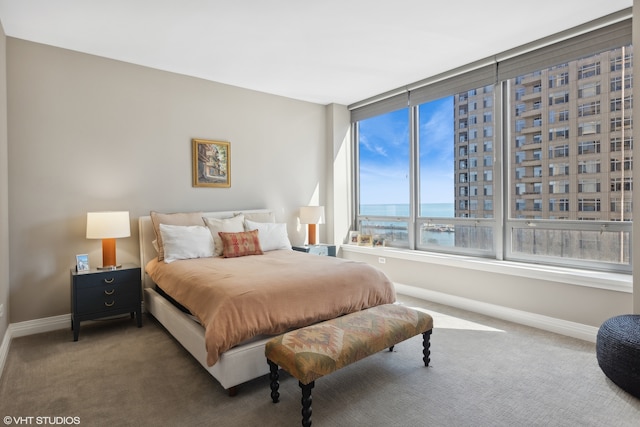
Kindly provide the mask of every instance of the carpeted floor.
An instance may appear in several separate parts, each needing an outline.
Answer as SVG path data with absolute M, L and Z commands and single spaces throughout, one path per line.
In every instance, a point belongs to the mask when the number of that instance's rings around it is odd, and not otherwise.
M 316 381 L 313 391 L 313 426 L 328 426 L 636 426 L 640 425 L 640 400 L 621 390 L 606 378 L 597 364 L 594 344 L 411 298 L 400 296 L 402 303 L 425 309 L 434 317 L 435 328 L 431 340 L 431 367 L 425 368 L 422 363 L 422 344 L 420 335 L 396 346 L 394 352 L 381 352 Z M 79 342 L 73 342 L 70 329 L 13 339 L 0 384 L 0 413 L 6 425 L 43 425 L 47 416 L 55 425 L 110 426 L 300 426 L 300 390 L 296 380 L 285 374 L 281 375 L 280 403 L 274 405 L 269 398 L 269 382 L 266 376 L 242 385 L 237 396 L 232 398 L 152 317 L 145 316 L 142 329 L 135 328 L 135 321 L 128 318 L 83 323 Z

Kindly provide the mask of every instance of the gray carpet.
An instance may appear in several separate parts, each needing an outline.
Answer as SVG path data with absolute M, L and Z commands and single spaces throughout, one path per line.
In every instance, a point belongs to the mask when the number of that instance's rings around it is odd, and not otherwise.
M 422 363 L 421 336 L 396 345 L 394 352 L 382 352 L 318 380 L 313 391 L 313 426 L 640 426 L 640 400 L 621 390 L 606 378 L 597 365 L 594 344 L 415 299 L 400 296 L 405 304 L 426 309 L 434 318 L 435 326 L 431 341 L 431 367 L 425 368 Z M 295 379 L 285 374 L 281 375 L 280 404 L 271 403 L 268 377 L 263 377 L 242 385 L 237 396 L 232 398 L 222 388 L 152 317 L 145 316 L 142 329 L 135 328 L 135 321 L 128 318 L 82 324 L 79 342 L 73 342 L 70 329 L 13 339 L 0 384 L 0 417 L 34 417 L 30 425 L 36 425 L 39 417 L 76 417 L 82 426 L 300 426 L 300 390 Z

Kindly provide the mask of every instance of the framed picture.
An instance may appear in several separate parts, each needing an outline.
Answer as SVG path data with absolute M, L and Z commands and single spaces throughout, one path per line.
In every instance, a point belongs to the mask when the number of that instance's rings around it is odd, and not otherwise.
M 380 236 L 374 235 L 373 238 L 373 246 L 376 247 L 385 247 L 386 243 L 385 238 Z
M 372 246 L 373 244 L 373 236 L 369 234 L 360 234 L 358 237 L 358 245 L 361 246 Z
M 358 231 L 350 231 L 349 234 L 349 244 L 357 245 L 358 243 L 358 237 L 360 234 L 360 232 Z
M 193 167 L 193 187 L 231 187 L 230 172 L 230 143 L 226 142 L 198 139 L 192 139 L 192 145 Z
M 89 271 L 90 269 L 88 258 L 88 254 L 78 254 L 80 255 L 76 255 L 76 270 L 79 272 L 85 271 Z

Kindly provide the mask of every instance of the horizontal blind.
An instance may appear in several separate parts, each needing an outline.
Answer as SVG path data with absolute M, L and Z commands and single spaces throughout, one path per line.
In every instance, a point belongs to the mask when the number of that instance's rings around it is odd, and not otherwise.
M 388 97 L 382 99 L 371 103 L 367 103 L 361 107 L 357 107 L 351 110 L 351 121 L 352 123 L 379 115 L 385 114 L 394 111 L 404 108 L 407 108 L 408 104 L 408 94 L 405 90 L 404 92 Z
M 631 44 L 631 9 L 629 8 L 574 28 L 476 62 L 359 102 L 349 106 L 351 113 L 351 121 L 354 122 L 434 100 L 472 89 L 476 89 L 534 71 L 565 63 L 583 57 Z
M 631 27 L 631 18 L 582 34 L 538 48 L 528 51 L 526 45 L 517 50 L 525 53 L 518 54 L 515 50 L 506 52 L 498 56 L 498 77 L 499 81 L 507 80 L 524 74 L 543 69 L 623 46 L 630 45 L 632 41 Z M 540 40 L 538 46 L 544 43 Z M 557 34 L 554 38 L 558 38 Z
M 490 61 L 490 64 L 477 67 L 466 67 L 469 71 L 461 71 L 458 69 L 412 85 L 415 89 L 410 89 L 410 105 L 413 106 L 422 104 L 426 102 L 438 99 L 458 93 L 487 86 L 495 83 L 496 79 L 496 65 Z

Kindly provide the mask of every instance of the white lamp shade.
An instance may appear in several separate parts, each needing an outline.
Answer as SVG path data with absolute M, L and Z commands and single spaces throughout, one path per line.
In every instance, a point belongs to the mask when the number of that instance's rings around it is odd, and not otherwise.
M 130 228 L 129 211 L 120 211 L 118 212 L 91 212 L 87 213 L 87 218 L 86 239 L 100 239 L 121 238 L 130 236 Z
M 325 224 L 325 215 L 324 206 L 305 206 L 300 208 L 300 224 Z

